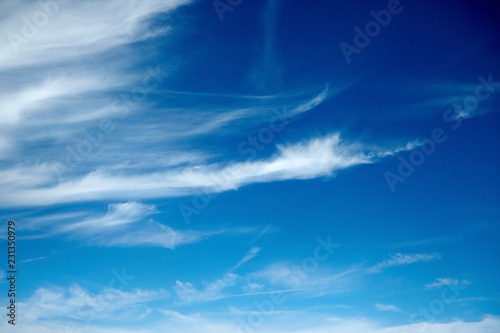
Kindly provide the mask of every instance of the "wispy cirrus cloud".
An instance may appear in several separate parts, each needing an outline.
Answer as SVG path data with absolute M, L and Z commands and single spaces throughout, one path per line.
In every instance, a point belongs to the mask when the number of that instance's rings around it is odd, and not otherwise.
M 42 121 L 39 125 L 42 125 L 50 119 L 50 124 L 54 125 L 58 123 L 70 122 L 74 114 L 65 110 L 59 106 L 69 99 L 77 96 L 82 98 L 89 95 L 94 92 L 116 89 L 124 86 L 125 82 L 132 82 L 131 78 L 127 78 L 123 75 L 108 76 L 97 73 L 80 73 L 72 75 L 63 75 L 55 77 L 49 77 L 41 81 L 35 77 L 31 77 L 36 82 L 30 82 L 30 85 L 26 87 L 25 82 L 17 85 L 14 82 L 0 94 L 0 107 L 4 110 L 0 121 L 0 125 L 7 124 L 12 125 L 25 121 L 26 122 L 31 117 L 35 117 Z M 21 123 L 20 126 L 26 126 L 26 123 Z M 79 121 L 86 118 L 80 117 Z
M 131 224 L 139 222 L 146 217 L 159 212 L 154 205 L 148 205 L 133 201 L 130 202 L 109 204 L 107 213 L 101 215 L 88 211 L 76 211 L 68 213 L 63 213 L 43 215 L 32 218 L 26 218 L 21 226 L 26 232 L 33 231 L 39 232 L 44 229 L 46 237 L 59 234 L 75 234 L 81 237 L 87 237 L 112 231 L 119 231 Z
M 107 288 L 98 293 L 92 293 L 75 284 L 67 288 L 54 287 L 37 289 L 33 295 L 19 305 L 24 309 L 26 315 L 26 319 L 30 321 L 39 320 L 45 320 L 56 317 L 77 320 L 116 320 L 125 319 L 129 320 L 133 318 L 139 319 L 152 312 L 145 304 L 152 301 L 170 298 L 170 293 L 162 289 L 154 291 L 150 291 L 137 289 L 132 291 L 124 291 Z
M 327 293 L 338 293 L 347 291 L 358 278 L 355 274 L 358 270 L 350 269 L 340 272 L 325 268 L 311 274 L 307 273 L 302 267 L 290 263 L 276 262 L 257 271 L 238 274 L 233 273 L 234 268 L 217 279 L 209 282 L 202 281 L 203 288 L 198 288 L 191 282 L 176 281 L 176 285 L 173 288 L 180 304 L 184 304 L 216 301 L 216 300 L 239 297 L 250 297 L 260 295 L 288 293 L 302 293 L 308 295 L 323 295 Z M 253 248 L 238 262 L 237 266 L 249 260 L 259 252 L 259 248 Z
M 276 32 L 280 8 L 282 0 L 267 0 L 262 18 L 262 23 L 264 32 L 263 51 L 251 71 L 250 76 L 251 81 L 259 87 L 264 88 L 268 87 L 271 85 L 281 85 L 281 77 L 283 70 L 282 64 L 278 61 L 275 48 Z
M 399 312 L 402 310 L 394 305 L 386 305 L 378 303 L 377 302 L 374 306 L 376 310 L 381 311 L 386 311 Z
M 230 231 L 224 229 L 212 231 L 179 230 L 175 230 L 167 225 L 152 220 L 149 220 L 147 224 L 136 230 L 132 230 L 122 233 L 114 233 L 113 237 L 101 237 L 96 241 L 100 244 L 107 246 L 114 246 L 129 247 L 136 246 L 163 247 L 173 249 L 178 246 L 188 244 L 195 243 L 209 238 L 215 235 L 225 233 Z
M 304 142 L 276 146 L 277 152 L 271 157 L 253 161 L 208 164 L 179 169 L 172 169 L 139 174 L 130 172 L 128 168 L 118 169 L 107 169 L 101 168 L 82 177 L 55 184 L 52 178 L 38 178 L 36 185 L 28 181 L 26 186 L 12 185 L 8 187 L 10 194 L 0 199 L 0 206 L 45 205 L 96 200 L 119 200 L 128 199 L 132 196 L 137 199 L 177 197 L 195 194 L 202 189 L 208 193 L 222 192 L 239 188 L 252 183 L 263 183 L 296 179 L 304 180 L 325 177 L 334 177 L 338 171 L 359 165 L 375 163 L 391 149 L 378 148 L 375 152 L 359 143 L 350 143 L 341 139 L 339 134 L 335 133 L 324 137 L 315 138 Z M 4 173 L 18 172 L 14 169 Z
M 152 102 L 135 102 L 135 112 L 144 116 L 134 119 L 121 119 L 112 135 L 95 134 L 95 128 L 100 122 L 116 115 L 117 102 L 114 97 L 134 88 L 150 70 L 131 66 L 135 57 L 107 57 L 114 52 L 122 52 L 136 42 L 152 38 L 170 31 L 168 27 L 151 29 L 151 21 L 161 13 L 170 12 L 190 2 L 182 0 L 140 2 L 136 1 L 100 3 L 93 1 L 84 4 L 69 3 L 57 6 L 49 23 L 19 51 L 19 55 L 6 54 L 0 70 L 12 79 L 4 91 L 7 98 L 0 98 L 7 115 L 0 120 L 12 124 L 0 136 L 0 158 L 4 158 L 0 183 L 10 195 L 0 198 L 0 207 L 37 206 L 100 200 L 117 201 L 168 198 L 192 195 L 202 190 L 213 193 L 233 190 L 249 184 L 298 179 L 310 179 L 335 176 L 338 171 L 358 165 L 373 163 L 384 154 L 397 153 L 391 147 L 370 155 L 368 147 L 341 139 L 339 133 L 275 145 L 275 155 L 250 161 L 232 160 L 198 144 L 206 135 L 227 136 L 233 139 L 238 133 L 270 120 L 276 108 L 285 109 L 282 117 L 296 117 L 316 108 L 331 96 L 346 88 L 341 83 L 331 89 L 330 84 L 312 97 L 300 91 L 282 93 L 266 96 L 246 96 L 235 94 L 228 105 L 227 100 L 210 93 L 184 93 L 193 97 L 188 107 L 167 93 L 163 98 L 173 104 L 159 107 L 155 104 L 158 97 L 151 91 Z M 265 17 L 272 18 L 272 22 L 265 21 L 266 39 L 266 54 L 272 54 L 275 27 L 280 1 L 268 1 Z M 29 16 L 40 9 L 36 3 L 4 5 L 5 9 L 14 14 L 11 19 L 2 22 L 10 33 L 16 30 L 15 17 Z M 68 165 L 74 153 L 84 142 L 90 153 L 78 157 L 77 166 Z M 65 232 L 83 225 L 72 223 L 59 230 Z M 153 220 L 149 228 L 167 231 Z M 113 13 L 112 17 L 97 21 L 95 13 L 102 17 Z M 87 220 L 79 223 L 100 223 Z M 63 168 L 64 178 L 59 177 Z M 111 216 L 108 221 L 117 221 Z
M 133 201 L 128 202 L 109 204 L 107 213 L 103 214 L 85 211 L 50 215 L 44 215 L 34 218 L 27 218 L 22 227 L 25 232 L 24 239 L 36 239 L 57 236 L 64 236 L 70 239 L 77 239 L 86 241 L 90 245 L 96 245 L 110 247 L 134 247 L 138 246 L 149 247 L 161 247 L 173 249 L 178 246 L 199 242 L 219 234 L 230 233 L 252 232 L 252 230 L 226 229 L 218 229 L 206 231 L 186 230 L 176 230 L 169 226 L 150 219 L 151 215 L 159 213 L 154 205 L 149 205 Z
M 375 273 L 381 272 L 383 268 L 405 265 L 411 264 L 419 262 L 426 262 L 435 260 L 439 260 L 441 257 L 438 253 L 428 254 L 406 254 L 398 253 L 393 255 L 391 259 L 387 259 L 383 261 L 368 269 L 368 272 Z
M 238 268 L 253 258 L 259 253 L 261 249 L 257 247 L 252 247 L 242 259 L 237 263 L 233 269 L 234 270 Z
M 425 285 L 425 289 L 441 288 L 441 287 L 446 286 L 453 285 L 451 286 L 464 285 L 469 285 L 471 282 L 467 280 L 463 280 L 448 278 L 435 278 L 437 279 L 433 282 Z
M 50 63 L 59 63 L 100 53 L 116 47 L 151 38 L 165 34 L 169 30 L 164 27 L 153 29 L 148 21 L 157 14 L 170 11 L 190 2 L 186 0 L 176 0 L 160 1 L 156 0 L 140 1 L 109 1 L 105 3 L 91 0 L 84 2 L 65 2 L 64 4 L 55 2 L 43 7 L 36 1 L 31 1 L 20 3 L 2 3 L 0 11 L 11 14 L 0 21 L 0 30 L 7 36 L 1 39 L 0 45 L 3 51 L 0 57 L 0 72 L 20 67 L 35 66 Z M 32 22 L 34 16 L 40 12 L 49 17 L 45 25 L 38 28 Z M 23 31 L 24 17 L 30 22 L 33 28 Z
M 286 332 L 297 333 L 307 332 L 312 333 L 328 333 L 334 331 L 340 333 L 356 333 L 360 332 L 373 333 L 385 333 L 416 332 L 424 330 L 435 333 L 452 333 L 458 330 L 468 333 L 496 333 L 500 327 L 500 320 L 496 317 L 486 317 L 474 322 L 466 322 L 458 320 L 447 323 L 419 324 L 410 324 L 387 327 L 383 327 L 382 323 L 364 318 L 333 318 L 329 316 L 308 315 L 307 317 L 298 317 L 296 313 L 285 313 L 281 312 L 274 315 L 277 319 L 273 323 L 266 323 L 259 328 L 262 333 L 282 333 Z M 177 315 L 173 312 L 167 310 L 163 323 L 151 323 L 147 329 L 130 327 L 118 329 L 110 328 L 104 325 L 97 325 L 83 324 L 78 326 L 82 333 L 145 333 L 149 330 L 159 332 L 168 330 L 180 333 L 189 333 L 194 331 L 202 333 L 232 333 L 238 329 L 243 330 L 245 326 L 240 326 L 231 319 L 210 318 L 209 316 L 185 315 Z M 34 332 L 49 333 L 63 330 L 69 326 L 58 323 L 34 324 L 30 323 L 19 327 L 18 333 L 29 333 Z M 285 331 L 279 327 L 291 327 Z
M 224 293 L 226 288 L 234 286 L 242 278 L 238 275 L 233 273 L 226 273 L 223 277 L 209 283 L 204 283 L 204 288 L 200 290 L 195 287 L 191 283 L 187 282 L 176 281 L 174 289 L 178 299 L 181 304 L 184 304 L 196 302 L 202 302 L 211 301 L 227 297 Z
M 63 331 L 76 326 L 82 333 L 144 333 L 150 331 L 161 332 L 167 330 L 182 333 L 196 332 L 207 333 L 225 333 L 250 331 L 253 327 L 241 319 L 253 314 L 272 315 L 273 320 L 265 320 L 258 327 L 259 331 L 266 333 L 302 332 L 319 333 L 335 332 L 344 333 L 356 333 L 360 332 L 377 333 L 420 332 L 450 333 L 458 331 L 469 333 L 494 333 L 500 329 L 500 319 L 496 316 L 486 316 L 475 321 L 451 320 L 445 323 L 428 323 L 388 325 L 376 320 L 358 316 L 334 316 L 322 313 L 306 311 L 289 311 L 277 310 L 268 312 L 237 310 L 232 307 L 230 312 L 220 314 L 178 311 L 154 306 L 150 302 L 156 299 L 166 299 L 167 295 L 153 291 L 136 291 L 128 293 L 108 295 L 104 292 L 96 295 L 75 287 L 74 291 L 67 292 L 63 289 L 38 290 L 31 299 L 39 304 L 39 309 L 32 307 L 26 308 L 25 322 L 16 330 L 22 333 L 41 332 L 45 333 Z M 52 319 L 55 310 L 61 310 L 58 321 Z M 123 323 L 121 327 L 110 327 L 110 323 L 119 322 Z M 55 301 L 56 307 L 45 307 L 50 300 Z M 93 313 L 95 316 L 92 322 L 80 322 L 89 318 Z M 7 322 L 1 322 L 0 328 L 7 329 Z M 153 317 L 154 311 L 161 314 L 161 318 Z M 48 297 L 44 302 L 39 299 L 42 295 Z
M 139 221 L 145 217 L 158 212 L 157 211 L 154 205 L 146 205 L 136 202 L 125 202 L 127 203 L 109 204 L 108 211 L 105 216 L 94 218 L 90 218 L 86 220 L 74 223 L 69 223 L 59 227 L 58 231 L 63 233 L 68 232 L 82 232 L 88 234 L 93 234 L 116 228 Z
M 42 260 L 46 259 L 48 257 L 35 257 L 37 258 L 32 258 L 24 259 L 18 262 L 18 264 L 30 263 L 31 262 Z

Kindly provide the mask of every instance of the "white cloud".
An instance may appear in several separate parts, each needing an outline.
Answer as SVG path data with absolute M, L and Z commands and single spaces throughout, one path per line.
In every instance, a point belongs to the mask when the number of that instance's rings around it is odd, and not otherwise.
M 115 200 L 130 199 L 131 192 L 136 200 L 147 198 L 176 197 L 195 194 L 202 190 L 209 193 L 228 191 L 253 183 L 261 183 L 297 179 L 301 180 L 335 176 L 337 171 L 362 164 L 374 163 L 378 158 L 367 154 L 361 144 L 349 143 L 341 140 L 339 134 L 333 134 L 328 136 L 294 144 L 276 146 L 277 152 L 269 158 L 256 161 L 235 162 L 224 165 L 218 164 L 211 164 L 179 169 L 173 169 L 163 172 L 155 172 L 143 174 L 127 174 L 126 170 L 113 170 L 113 172 L 103 169 L 99 169 L 80 178 L 70 180 L 54 185 L 50 183 L 40 184 L 44 179 L 37 180 L 36 186 L 19 187 L 11 185 L 9 189 L 10 195 L 0 199 L 0 206 L 17 206 L 29 203 L 31 205 L 43 205 L 94 200 Z
M 303 263 L 288 263 L 281 262 L 274 263 L 257 272 L 249 273 L 246 277 L 250 282 L 264 285 L 271 291 L 284 289 L 289 290 L 299 290 L 317 294 L 345 292 L 352 288 L 358 281 L 359 277 L 358 270 L 354 268 L 348 269 L 343 271 L 333 270 L 327 267 L 318 267 L 313 271 L 304 268 Z
M 167 309 L 159 309 L 160 312 L 166 316 L 172 318 L 176 320 L 187 322 L 192 322 L 199 321 L 199 320 L 201 316 L 199 313 L 193 316 L 194 315 L 183 315 L 180 313 L 176 311 Z
M 65 213 L 42 216 L 27 220 L 25 228 L 35 235 L 25 235 L 24 238 L 44 238 L 62 234 L 72 238 L 81 239 L 87 241 L 89 245 L 124 247 L 144 246 L 149 247 L 163 247 L 173 249 L 177 246 L 201 241 L 215 235 L 230 232 L 238 233 L 253 232 L 253 230 L 233 229 L 222 229 L 210 231 L 182 230 L 175 230 L 168 226 L 150 219 L 146 220 L 148 216 L 158 213 L 154 205 L 148 205 L 132 201 L 124 203 L 114 203 L 108 205 L 108 212 L 102 215 L 86 212 L 79 212 Z
M 254 283 L 248 283 L 247 285 L 243 286 L 243 291 L 244 289 L 245 293 L 251 293 L 262 292 L 265 285 L 264 284 Z
M 291 113 L 291 116 L 295 116 L 302 113 L 310 110 L 314 108 L 320 104 L 328 97 L 329 91 L 329 87 L 327 86 L 321 93 L 314 98 L 307 102 L 292 109 Z
M 352 333 L 362 332 L 373 333 L 410 333 L 414 332 L 445 333 L 461 332 L 466 333 L 496 333 L 500 328 L 500 317 L 486 316 L 477 322 L 466 322 L 456 319 L 447 323 L 433 323 L 423 322 L 418 324 L 391 326 L 367 318 L 352 316 L 339 317 L 317 311 L 310 312 L 306 310 L 284 311 L 276 307 L 265 312 L 253 309 L 239 311 L 230 306 L 230 312 L 213 312 L 183 314 L 166 306 L 155 307 L 159 302 L 178 301 L 182 304 L 223 298 L 225 289 L 234 285 L 242 278 L 229 272 L 223 278 L 206 284 L 203 290 L 198 290 L 189 283 L 178 282 L 174 289 L 178 297 L 172 300 L 166 290 L 149 291 L 141 290 L 123 291 L 106 288 L 100 293 L 92 293 L 76 285 L 66 288 L 55 287 L 38 289 L 24 302 L 19 303 L 19 309 L 23 314 L 23 324 L 16 330 L 22 333 L 35 332 L 63 332 L 65 327 L 78 327 L 83 333 L 142 333 L 167 330 L 178 333 L 195 331 L 204 333 L 256 331 L 266 333 L 325 333 L 329 332 Z M 251 324 L 246 320 L 248 316 L 261 314 L 268 320 L 258 321 L 259 325 Z M 374 304 L 376 309 L 382 311 L 400 311 L 393 305 Z M 4 320 L 0 325 L 0 329 L 10 332 Z M 157 311 L 164 316 L 159 318 L 150 315 Z M 130 324 L 134 323 L 141 323 L 140 326 Z
M 200 289 L 196 288 L 192 283 L 177 281 L 174 289 L 181 304 L 185 304 L 195 302 L 208 302 L 225 298 L 243 297 L 259 295 L 285 293 L 302 292 L 306 292 L 310 295 L 314 295 L 318 296 L 327 293 L 337 293 L 347 291 L 359 278 L 353 274 L 358 270 L 352 269 L 341 272 L 336 272 L 329 269 L 318 269 L 313 272 L 306 272 L 302 266 L 285 263 L 276 263 L 268 266 L 262 270 L 241 275 L 233 274 L 232 270 L 222 276 L 222 277 L 211 282 L 203 282 L 204 288 Z M 252 248 L 239 263 L 254 256 L 260 249 Z
M 137 222 L 146 217 L 157 212 L 154 205 L 147 205 L 136 202 L 128 202 L 122 203 L 109 204 L 108 211 L 105 216 L 94 218 L 89 218 L 83 221 L 65 224 L 58 228 L 58 232 L 81 232 L 87 234 L 92 234 L 104 232 L 110 229 L 114 229 L 128 224 Z
M 169 297 L 169 293 L 164 290 L 153 291 L 135 290 L 128 292 L 107 288 L 103 289 L 101 293 L 97 294 L 91 293 L 76 284 L 66 288 L 43 288 L 37 289 L 31 297 L 24 302 L 19 303 L 19 307 L 23 312 L 24 318 L 28 321 L 46 320 L 52 318 L 64 318 L 76 320 L 94 320 L 99 319 L 114 320 L 138 318 L 150 312 L 145 303 L 156 300 L 165 299 Z
M 165 33 L 165 27 L 151 31 L 148 21 L 154 15 L 172 10 L 189 2 L 185 0 L 172 0 L 162 1 L 158 0 L 138 1 L 134 0 L 122 1 L 115 0 L 104 2 L 91 0 L 84 3 L 71 1 L 52 8 L 47 24 L 37 29 L 20 44 L 9 42 L 13 34 L 22 36 L 25 17 L 32 22 L 35 14 L 44 12 L 36 2 L 9 4 L 3 3 L 0 7 L 2 12 L 7 12 L 11 14 L 0 21 L 0 30 L 10 38 L 1 38 L 0 49 L 5 50 L 0 57 L 0 70 L 10 69 L 50 63 L 58 63 L 82 57 L 86 57 L 109 50 L 118 46 L 154 37 Z
M 105 138 L 106 144 L 96 144 L 77 166 L 70 166 L 68 148 L 75 150 L 85 134 L 99 126 L 100 121 L 116 114 L 116 95 L 128 95 L 150 72 L 148 64 L 138 69 L 127 47 L 135 42 L 167 33 L 173 29 L 167 25 L 152 31 L 151 23 L 156 16 L 190 3 L 186 0 L 110 1 L 105 3 L 92 0 L 84 3 L 71 2 L 56 5 L 48 23 L 14 53 L 7 38 L 0 41 L 7 52 L 0 54 L 0 71 L 9 83 L 1 83 L 0 107 L 6 111 L 0 122 L 10 123 L 0 138 L 0 158 L 5 160 L 0 171 L 0 186 L 12 194 L 0 200 L 0 206 L 35 206 L 98 200 L 135 200 L 192 195 L 203 189 L 209 192 L 227 191 L 252 183 L 334 176 L 336 171 L 363 163 L 372 163 L 374 159 L 366 156 L 359 145 L 341 142 L 338 134 L 287 145 L 277 145 L 274 157 L 256 161 L 207 163 L 214 153 L 204 151 L 187 140 L 208 134 L 219 135 L 220 129 L 232 134 L 268 121 L 276 108 L 285 109 L 284 117 L 293 117 L 315 108 L 332 94 L 328 85 L 312 99 L 303 92 L 292 92 L 266 96 L 234 96 L 229 106 L 225 103 L 221 109 L 220 97 L 205 93 L 189 93 L 193 106 L 189 108 L 170 106 L 165 110 L 157 108 L 153 102 L 138 102 L 133 111 L 145 115 L 140 121 L 114 119 L 114 125 L 121 127 Z M 42 9 L 36 2 L 0 4 L 0 12 L 10 13 L 0 19 L 0 29 L 9 33 L 21 33 L 24 17 L 30 18 Z M 268 16 L 276 17 L 278 1 L 270 4 Z M 162 78 L 175 69 L 160 65 Z M 164 116 L 160 120 L 152 115 L 160 111 Z M 178 149 L 180 140 L 187 149 Z M 59 171 L 64 170 L 64 178 L 59 178 Z M 65 228 L 79 227 L 74 224 Z
M 15 54 L 9 45 L 4 45 L 7 52 L 0 55 L 0 72 L 9 80 L 8 84 L 1 84 L 4 93 L 0 95 L 0 106 L 7 111 L 1 121 L 11 124 L 0 138 L 0 158 L 5 160 L 0 171 L 0 186 L 11 194 L 0 199 L 0 207 L 37 206 L 99 200 L 136 200 L 194 195 L 200 191 L 221 192 L 239 188 L 248 184 L 294 179 L 309 179 L 334 176 L 338 170 L 361 164 L 374 162 L 376 158 L 367 156 L 362 145 L 345 143 L 337 134 L 286 145 L 277 145 L 274 156 L 254 161 L 234 161 L 206 162 L 215 154 L 203 151 L 187 140 L 204 135 L 217 133 L 238 121 L 238 126 L 224 132 L 233 134 L 269 120 L 272 108 L 287 106 L 284 117 L 293 117 L 313 109 L 332 94 L 328 86 L 312 98 L 302 92 L 286 93 L 269 96 L 235 96 L 236 104 L 220 109 L 221 104 L 193 102 L 193 109 L 171 107 L 161 112 L 166 116 L 159 122 L 157 117 L 147 116 L 136 122 L 116 120 L 114 124 L 121 127 L 105 138 L 106 144 L 98 144 L 75 166 L 68 166 L 69 150 L 82 143 L 82 136 L 116 111 L 116 101 L 110 96 L 121 95 L 128 86 L 132 90 L 148 71 L 133 65 L 133 56 L 118 57 L 111 52 L 127 53 L 125 46 L 137 41 L 163 34 L 171 30 L 167 25 L 152 33 L 150 22 L 155 16 L 187 4 L 187 0 L 111 1 L 104 3 L 91 0 L 84 4 L 72 2 L 57 7 L 48 24 Z M 32 3 L 1 4 L 0 9 L 12 14 L 0 20 L 1 31 L 14 32 L 22 30 L 22 17 L 30 17 L 41 10 L 38 4 Z M 110 216 L 66 225 L 61 232 L 79 229 L 84 225 L 123 225 L 128 220 L 114 217 Z M 153 103 L 139 102 L 135 111 L 146 115 L 160 111 Z M 188 149 L 178 149 L 179 140 Z M 59 178 L 59 171 L 64 170 L 65 177 Z M 161 229 L 160 225 L 153 224 L 152 228 Z
M 461 285 L 466 285 L 470 284 L 470 281 L 465 280 L 461 280 L 449 278 L 435 278 L 437 279 L 433 282 L 428 284 L 426 284 L 425 288 L 427 289 L 440 288 L 444 286 L 448 286 L 451 285 L 456 286 L 460 284 Z
M 383 268 L 395 266 L 406 265 L 418 262 L 425 262 L 434 260 L 438 260 L 442 257 L 437 253 L 429 254 L 406 254 L 398 253 L 393 255 L 391 259 L 384 260 L 384 261 L 368 269 L 369 272 L 380 272 Z
M 42 260 L 46 259 L 48 257 L 37 257 L 35 258 L 30 258 L 19 261 L 18 264 L 30 263 L 31 262 Z M 1 279 L 1 275 L 0 273 L 0 277 Z
M 383 304 L 377 303 L 374 305 L 376 310 L 383 311 L 389 311 L 398 312 L 402 310 L 393 305 L 385 305 Z
M 500 318 L 492 316 L 487 316 L 477 321 L 469 322 L 457 320 L 446 323 L 436 323 L 406 324 L 390 327 L 379 322 L 360 317 L 336 317 L 300 312 L 275 311 L 272 315 L 272 320 L 264 320 L 262 324 L 250 326 L 246 321 L 251 312 L 235 313 L 230 317 L 214 318 L 197 314 L 182 314 L 177 311 L 158 309 L 164 315 L 163 319 L 143 323 L 139 326 L 133 325 L 114 327 L 107 325 L 53 321 L 36 322 L 28 321 L 16 328 L 16 332 L 22 333 L 43 332 L 41 333 L 64 332 L 66 328 L 77 327 L 81 333 L 138 333 L 159 332 L 192 333 L 190 332 L 211 333 L 257 332 L 262 333 L 328 333 L 332 332 L 343 333 L 443 333 L 497 333 L 500 329 Z M 10 332 L 8 325 L 5 321 L 0 323 L 0 329 Z M 257 312 L 252 312 L 257 315 L 263 313 Z M 233 317 L 236 313 L 238 318 Z
M 178 280 L 174 288 L 178 299 L 181 304 L 185 304 L 194 302 L 211 301 L 226 297 L 223 290 L 228 287 L 234 286 L 241 278 L 239 275 L 232 273 L 227 273 L 221 278 L 209 283 L 205 283 L 205 288 L 201 290 L 196 289 L 192 284 L 188 282 L 184 283 Z
M 42 82 L 31 83 L 29 87 L 21 87 L 17 92 L 5 91 L 0 96 L 0 107 L 3 111 L 0 121 L 0 125 L 11 124 L 15 124 L 23 120 L 32 113 L 33 117 L 37 118 L 39 125 L 49 121 L 53 124 L 64 122 L 64 119 L 72 116 L 63 110 L 57 108 L 56 112 L 48 111 L 66 98 L 77 96 L 84 96 L 89 93 L 102 90 L 115 89 L 122 85 L 126 82 L 125 78 L 118 77 L 112 78 L 101 75 L 94 75 L 89 73 L 77 75 L 70 77 L 56 77 L 49 78 Z M 42 111 L 46 114 L 41 116 Z
M 260 248 L 256 247 L 252 247 L 242 259 L 237 263 L 233 269 L 233 270 L 236 269 L 245 263 L 250 260 L 254 257 L 260 252 Z
M 101 237 L 97 240 L 98 243 L 105 246 L 120 246 L 124 247 L 139 246 L 158 246 L 173 249 L 177 246 L 198 242 L 208 238 L 213 235 L 225 232 L 227 231 L 225 230 L 200 232 L 198 231 L 186 230 L 176 230 L 166 225 L 150 220 L 147 225 L 143 226 L 137 230 L 130 230 L 124 233 L 114 233 L 113 235 Z
M 21 165 L 8 169 L 0 170 L 0 178 L 3 186 L 13 188 L 17 186 L 19 188 L 31 188 L 51 182 L 54 175 L 54 170 L 53 165 L 42 163 L 38 163 L 29 167 Z

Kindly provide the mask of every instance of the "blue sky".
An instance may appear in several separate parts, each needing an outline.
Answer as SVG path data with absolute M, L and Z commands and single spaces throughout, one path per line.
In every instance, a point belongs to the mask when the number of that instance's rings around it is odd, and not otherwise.
M 499 103 L 500 82 L 498 5 L 491 1 L 337 1 L 191 1 L 187 0 L 107 1 L 40 1 L 0 3 L 0 110 L 0 214 L 4 228 L 0 243 L 6 252 L 7 220 L 17 221 L 17 326 L 8 325 L 6 315 L 0 323 L 2 332 L 95 332 L 99 333 L 186 332 L 306 332 L 311 333 L 500 332 L 499 245 Z M 8 304 L 7 262 L 0 263 L 0 304 Z

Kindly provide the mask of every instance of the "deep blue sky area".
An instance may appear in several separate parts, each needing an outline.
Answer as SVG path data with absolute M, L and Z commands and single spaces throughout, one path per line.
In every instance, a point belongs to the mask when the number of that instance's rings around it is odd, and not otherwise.
M 16 291 L 13 297 L 7 260 L 0 263 L 0 304 L 6 306 L 15 299 L 15 317 L 2 315 L 1 332 L 61 332 L 106 333 L 181 332 L 224 333 L 337 332 L 341 333 L 464 332 L 492 333 L 500 331 L 499 247 L 500 189 L 499 126 L 500 88 L 500 5 L 495 1 L 336 1 L 232 0 L 62 1 L 0 3 L 0 189 L 0 215 L 4 225 L 0 246 L 7 259 L 7 223 L 15 220 Z

